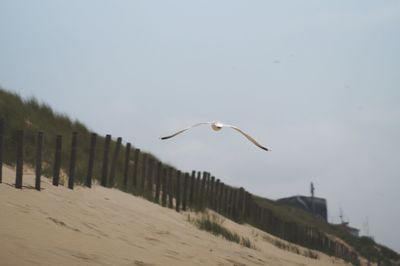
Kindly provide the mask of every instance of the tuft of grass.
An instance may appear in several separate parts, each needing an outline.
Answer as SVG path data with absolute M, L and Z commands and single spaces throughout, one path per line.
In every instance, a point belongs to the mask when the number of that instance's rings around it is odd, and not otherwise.
M 313 259 L 318 259 L 319 257 L 317 253 L 312 251 L 313 250 L 307 249 L 303 251 L 303 255 L 306 257 Z
M 224 219 L 214 214 L 211 215 L 205 212 L 201 217 L 196 219 L 197 220 L 192 220 L 199 229 L 212 233 L 213 235 L 220 236 L 226 239 L 226 240 L 234 242 L 248 248 L 255 249 L 255 247 L 252 243 L 249 238 L 240 236 L 236 233 L 231 231 L 222 225 L 224 221 Z M 191 221 L 190 216 L 188 216 L 188 221 Z
M 196 220 L 196 224 L 199 228 L 201 230 L 207 231 L 217 236 L 221 236 L 229 241 L 240 243 L 240 236 L 237 234 L 232 232 L 221 224 L 217 222 L 217 220 L 210 218 L 213 217 L 207 214 L 203 215 L 200 219 Z
M 305 256 L 306 255 L 302 254 L 300 248 L 296 245 L 276 239 L 266 235 L 263 235 L 262 238 L 263 240 L 272 244 L 279 248 L 296 254 Z
M 252 249 L 256 249 L 255 245 L 253 245 L 249 238 L 245 237 L 241 237 L 241 241 L 240 244 L 245 247 Z

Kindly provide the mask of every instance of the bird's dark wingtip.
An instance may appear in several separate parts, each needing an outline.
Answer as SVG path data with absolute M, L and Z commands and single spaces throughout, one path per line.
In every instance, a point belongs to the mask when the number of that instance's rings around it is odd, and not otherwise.
M 270 149 L 263 147 L 259 147 L 262 149 L 266 151 L 270 151 Z

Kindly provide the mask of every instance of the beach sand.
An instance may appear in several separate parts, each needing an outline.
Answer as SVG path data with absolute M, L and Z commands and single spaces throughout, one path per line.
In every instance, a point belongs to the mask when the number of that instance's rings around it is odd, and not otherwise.
M 42 177 L 42 191 L 37 191 L 33 188 L 34 176 L 32 171 L 24 173 L 24 186 L 22 190 L 14 188 L 15 170 L 4 165 L 3 170 L 3 182 L 0 187 L 0 265 L 139 265 L 238 265 L 347 265 L 342 261 L 317 252 L 319 259 L 313 259 L 281 249 L 270 243 L 277 238 L 248 225 L 239 225 L 225 218 L 223 225 L 241 236 L 249 238 L 255 249 L 247 248 L 198 229 L 188 218 L 193 219 L 197 215 L 191 211 L 178 213 L 172 210 L 115 189 L 104 188 L 96 184 L 90 189 L 77 185 L 73 191 L 63 186 L 56 187 L 51 185 L 51 180 Z M 305 249 L 299 248 L 302 253 Z

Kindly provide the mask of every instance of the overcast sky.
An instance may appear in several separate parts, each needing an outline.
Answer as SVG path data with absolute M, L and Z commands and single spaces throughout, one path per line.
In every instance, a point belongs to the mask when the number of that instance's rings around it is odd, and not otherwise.
M 400 151 L 400 1 L 243 1 L 226 0 L 138 1 L 11 1 L 1 0 L 0 5 L 0 86 L 19 93 L 25 97 L 34 96 L 58 110 L 82 121 L 93 130 L 102 134 L 110 133 L 115 137 L 119 136 L 183 170 L 208 170 L 226 183 L 243 187 L 256 194 L 274 199 L 298 194 L 309 195 L 309 182 L 314 181 L 317 196 L 327 198 L 329 221 L 339 223 L 339 207 L 348 221 L 365 235 L 364 224 L 369 221 L 369 234 L 380 242 L 400 252 L 400 210 L 400 186 L 399 175 Z M 217 134 L 206 128 L 197 128 L 169 141 L 160 141 L 158 137 L 190 124 L 213 120 L 218 120 L 240 126 L 273 151 L 267 153 L 257 148 L 236 132 L 225 128 Z

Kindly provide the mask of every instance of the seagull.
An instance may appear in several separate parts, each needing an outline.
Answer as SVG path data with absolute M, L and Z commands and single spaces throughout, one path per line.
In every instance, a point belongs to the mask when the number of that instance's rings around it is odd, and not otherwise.
M 203 125 L 210 125 L 213 130 L 215 131 L 219 131 L 224 127 L 232 128 L 233 129 L 245 136 L 247 139 L 260 148 L 266 151 L 269 151 L 269 149 L 265 147 L 260 144 L 252 137 L 248 134 L 243 131 L 239 128 L 235 126 L 221 123 L 221 122 L 214 121 L 212 122 L 206 122 L 198 123 L 186 128 L 182 129 L 171 135 L 166 136 L 159 139 L 164 140 L 171 138 L 180 134 L 192 128 L 197 127 Z

